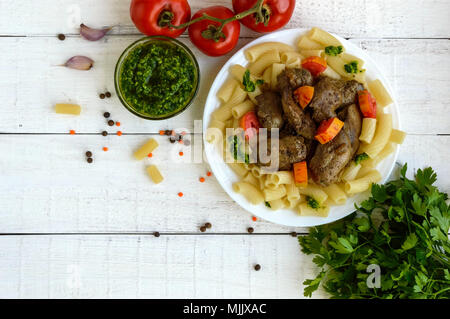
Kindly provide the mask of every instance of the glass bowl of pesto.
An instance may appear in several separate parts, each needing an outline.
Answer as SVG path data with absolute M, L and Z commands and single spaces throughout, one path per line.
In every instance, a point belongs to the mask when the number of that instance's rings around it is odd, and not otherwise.
M 121 103 L 132 113 L 142 118 L 150 120 L 161 120 L 170 118 L 182 112 L 190 106 L 198 91 L 200 76 L 199 67 L 194 55 L 189 48 L 179 41 L 168 37 L 160 36 L 149 36 L 136 41 L 126 48 L 118 60 L 115 71 L 115 89 Z

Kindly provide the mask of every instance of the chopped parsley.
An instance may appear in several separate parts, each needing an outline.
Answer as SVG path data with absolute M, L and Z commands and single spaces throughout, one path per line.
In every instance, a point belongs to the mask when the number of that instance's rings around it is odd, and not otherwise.
M 320 207 L 320 205 L 318 201 L 312 197 L 308 196 L 307 195 L 306 201 L 307 199 L 307 205 L 312 208 L 315 209 L 319 209 Z
M 255 82 L 251 81 L 250 77 L 250 73 L 249 70 L 246 70 L 243 76 L 243 80 L 244 90 L 247 92 L 254 92 L 256 88 L 257 84 L 258 86 L 264 84 L 264 81 L 260 79 L 256 80 Z
M 238 160 L 242 160 L 247 164 L 251 163 L 250 162 L 249 154 L 246 153 L 241 151 L 241 147 L 242 145 L 241 141 L 237 135 L 232 136 L 234 137 L 230 137 L 231 145 L 230 149 L 234 159 L 237 161 Z
M 349 63 L 344 65 L 344 68 L 347 73 L 354 74 L 358 73 L 358 62 L 356 61 L 352 61 Z
M 336 56 L 342 53 L 343 51 L 343 47 L 341 46 L 328 46 L 326 47 L 325 48 L 325 53 L 330 56 Z
M 271 208 L 271 207 L 270 203 L 266 201 L 265 204 L 266 207 Z
M 361 163 L 363 161 L 369 158 L 368 154 L 366 153 L 362 153 L 357 155 L 356 156 L 354 160 L 356 164 L 357 165 Z

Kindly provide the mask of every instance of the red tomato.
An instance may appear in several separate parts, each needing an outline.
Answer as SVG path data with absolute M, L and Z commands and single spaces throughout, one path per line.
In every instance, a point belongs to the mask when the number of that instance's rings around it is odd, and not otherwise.
M 212 31 L 216 30 L 219 25 L 220 27 L 220 22 L 208 20 L 203 20 L 189 26 L 188 33 L 189 31 L 189 36 L 193 44 L 199 48 L 204 54 L 211 56 L 221 56 L 231 51 L 236 45 L 238 41 L 240 32 L 240 25 L 238 21 L 233 21 L 226 24 L 222 30 L 224 38 L 222 37 L 215 39 L 204 37 L 205 32 L 209 29 Z M 234 13 L 229 9 L 223 6 L 213 6 L 198 11 L 191 19 L 195 19 L 206 13 L 210 16 L 222 19 L 227 19 L 234 16 Z
M 178 29 L 170 28 L 162 23 L 161 18 L 168 16 L 169 21 L 174 25 L 179 25 L 189 21 L 191 14 L 191 10 L 187 0 L 132 0 L 130 8 L 130 14 L 132 20 L 139 31 L 149 36 L 156 35 L 161 35 L 176 38 L 184 32 L 186 28 Z
M 315 77 L 317 76 L 326 70 L 327 66 L 327 64 L 326 60 L 316 56 L 312 56 L 307 58 L 302 61 L 301 66 L 305 69 L 306 69 Z
M 360 109 L 365 118 L 376 118 L 376 116 L 377 106 L 376 101 L 372 96 L 369 91 L 365 90 L 361 91 L 358 91 L 358 98 Z
M 246 27 L 258 32 L 271 32 L 281 28 L 288 23 L 293 13 L 295 6 L 295 0 L 265 0 L 263 6 L 263 15 L 268 18 L 267 25 L 264 25 L 264 21 L 257 21 L 255 18 L 255 14 L 250 15 L 240 20 Z M 233 0 L 232 2 L 234 10 L 237 14 L 252 8 L 257 2 L 257 0 Z
M 254 111 L 250 111 L 245 114 L 242 117 L 240 121 L 240 125 L 244 130 L 246 139 L 250 139 L 255 136 L 256 136 L 260 127 L 260 124 L 257 117 L 255 112 Z

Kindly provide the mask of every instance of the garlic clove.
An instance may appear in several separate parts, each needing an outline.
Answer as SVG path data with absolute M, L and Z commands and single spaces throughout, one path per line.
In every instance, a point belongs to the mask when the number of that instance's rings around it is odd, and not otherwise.
M 96 41 L 102 39 L 106 34 L 108 32 L 113 28 L 109 27 L 101 29 L 94 29 L 87 26 L 81 23 L 80 28 L 80 35 L 87 40 L 92 41 Z
M 63 65 L 66 67 L 79 70 L 89 70 L 93 67 L 94 63 L 95 62 L 91 59 L 87 57 L 83 56 L 75 56 L 71 58 Z

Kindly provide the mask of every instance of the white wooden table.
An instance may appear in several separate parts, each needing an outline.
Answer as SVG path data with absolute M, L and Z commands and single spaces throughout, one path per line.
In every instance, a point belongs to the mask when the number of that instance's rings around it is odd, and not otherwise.
M 113 91 L 113 70 L 119 55 L 127 45 L 140 37 L 129 17 L 129 1 L 123 0 L 39 0 L 0 0 L 0 234 L 0 298 L 29 297 L 73 298 L 91 297 L 158 298 L 303 297 L 302 281 L 314 275 L 315 271 L 310 258 L 302 254 L 292 232 L 306 233 L 307 229 L 282 227 L 260 220 L 256 222 L 227 196 L 213 177 L 200 184 L 197 179 L 208 171 L 207 164 L 174 164 L 169 158 L 181 149 L 156 136 L 161 146 L 146 163 L 133 161 L 131 155 L 136 146 L 161 129 L 176 128 L 192 129 L 194 119 L 200 119 L 209 86 L 218 71 L 231 54 L 218 58 L 206 57 L 193 47 L 185 36 L 180 39 L 192 48 L 199 61 L 202 77 L 201 89 L 195 102 L 188 111 L 168 121 L 150 122 L 134 117 L 123 108 L 115 95 L 111 99 L 99 100 L 98 94 L 107 90 Z M 318 26 L 346 37 L 368 51 L 379 64 L 393 86 L 400 107 L 402 127 L 409 135 L 400 150 L 399 163 L 408 162 L 410 170 L 431 165 L 438 173 L 438 184 L 445 192 L 450 190 L 450 125 L 448 111 L 450 100 L 450 22 L 450 0 L 371 0 L 316 0 L 298 1 L 293 18 L 286 28 Z M 99 42 L 88 42 L 77 35 L 79 22 L 98 27 L 116 25 L 112 33 Z M 88 73 L 55 66 L 78 54 L 93 57 L 96 66 Z M 77 118 L 54 114 L 51 107 L 57 102 L 75 102 L 83 106 L 83 114 Z M 150 162 L 158 163 L 166 178 L 162 186 L 152 186 L 143 168 Z M 122 125 L 123 136 L 100 136 L 102 130 L 117 131 L 105 125 L 103 111 L 109 111 Z M 193 12 L 207 5 L 221 4 L 225 1 L 190 0 Z M 259 36 L 243 28 L 238 48 Z M 86 164 L 84 154 L 88 149 L 94 153 L 94 164 Z M 214 226 L 205 233 L 199 233 L 199 227 L 207 221 Z M 66 33 L 66 41 L 58 41 L 57 33 Z M 263 267 L 258 273 L 252 269 L 257 262 Z M 246 228 L 252 226 L 256 233 L 248 236 Z M 162 233 L 159 239 L 151 235 L 154 230 Z M 102 146 L 109 146 L 109 153 L 102 152 Z M 182 198 L 176 196 L 180 190 L 186 195 Z M 78 133 L 74 136 L 67 134 L 72 129 Z

